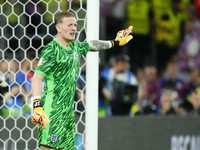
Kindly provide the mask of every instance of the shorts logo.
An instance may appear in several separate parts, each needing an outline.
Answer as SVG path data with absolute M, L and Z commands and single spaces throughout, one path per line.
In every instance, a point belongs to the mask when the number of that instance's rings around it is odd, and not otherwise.
M 52 142 L 56 142 L 57 140 L 58 135 L 52 134 L 51 135 L 51 140 Z
M 44 58 L 40 58 L 39 63 L 38 61 L 38 66 L 41 66 L 44 62 Z

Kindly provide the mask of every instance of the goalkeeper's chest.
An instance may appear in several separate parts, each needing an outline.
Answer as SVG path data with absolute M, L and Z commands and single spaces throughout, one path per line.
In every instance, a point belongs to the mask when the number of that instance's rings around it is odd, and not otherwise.
M 67 66 L 65 67 L 69 66 L 67 67 L 79 66 L 79 61 L 80 63 L 79 59 L 80 61 L 79 53 L 77 51 L 73 51 L 67 52 L 69 51 L 65 52 L 67 51 L 64 52 L 60 54 L 59 63 L 60 64 L 63 66 Z

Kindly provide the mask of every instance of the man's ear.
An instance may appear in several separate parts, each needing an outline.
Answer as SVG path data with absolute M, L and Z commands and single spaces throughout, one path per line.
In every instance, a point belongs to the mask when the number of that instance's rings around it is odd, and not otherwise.
M 56 29 L 58 33 L 61 32 L 61 28 L 60 25 L 57 24 L 56 27 Z

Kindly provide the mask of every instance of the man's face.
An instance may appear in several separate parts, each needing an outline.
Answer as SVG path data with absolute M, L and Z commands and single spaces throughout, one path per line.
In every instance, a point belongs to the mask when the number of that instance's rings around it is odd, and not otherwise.
M 121 61 L 123 60 L 119 61 L 118 61 L 115 66 L 115 67 L 119 72 L 122 71 L 126 70 L 128 66 L 128 63 L 125 61 Z
M 200 99 L 199 94 L 198 94 L 194 92 L 192 93 L 191 94 L 191 104 L 192 104 L 194 109 L 196 110 L 200 108 Z
M 175 64 L 170 64 L 167 66 L 167 70 L 169 74 L 171 77 L 171 78 L 175 78 L 177 74 L 177 68 Z
M 57 26 L 57 30 L 58 32 L 65 41 L 69 42 L 75 40 L 75 36 L 77 28 L 77 25 L 76 18 L 72 17 L 66 17 L 64 18 L 63 19 L 61 24 L 60 22 Z

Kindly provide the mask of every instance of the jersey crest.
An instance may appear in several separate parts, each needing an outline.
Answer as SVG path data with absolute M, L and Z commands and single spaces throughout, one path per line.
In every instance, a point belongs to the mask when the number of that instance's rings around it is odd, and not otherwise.
M 52 134 L 51 135 L 51 140 L 52 142 L 56 142 L 57 140 L 58 135 Z

